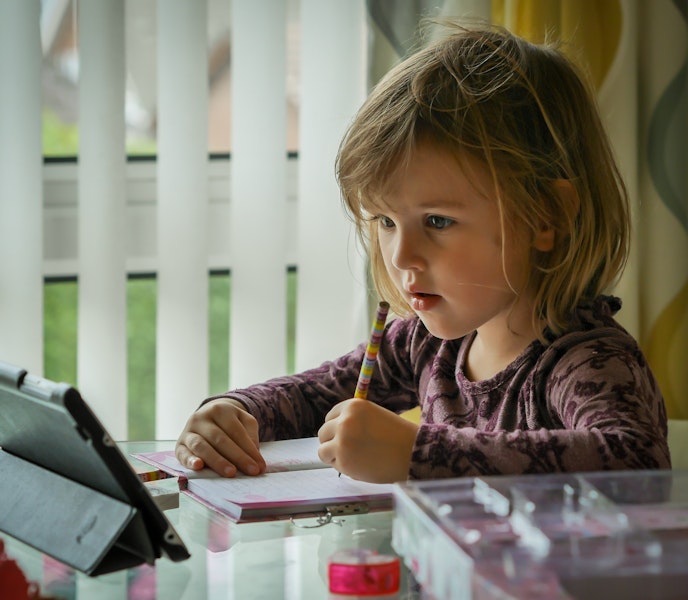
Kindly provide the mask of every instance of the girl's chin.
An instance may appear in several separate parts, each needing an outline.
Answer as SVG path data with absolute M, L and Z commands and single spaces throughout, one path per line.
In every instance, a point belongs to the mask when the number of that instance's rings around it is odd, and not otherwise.
M 455 327 L 448 327 L 447 324 L 441 323 L 436 319 L 432 319 L 427 315 L 423 315 L 422 313 L 416 312 L 416 314 L 429 332 L 432 335 L 437 338 L 444 340 L 451 340 L 460 338 L 471 332 L 467 331 L 460 331 Z

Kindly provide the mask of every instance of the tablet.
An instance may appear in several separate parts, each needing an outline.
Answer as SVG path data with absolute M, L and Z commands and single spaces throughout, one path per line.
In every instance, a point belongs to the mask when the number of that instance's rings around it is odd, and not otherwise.
M 0 530 L 89 575 L 95 575 L 132 567 L 144 563 L 152 564 L 163 555 L 175 562 L 189 558 L 187 548 L 114 441 L 77 390 L 66 383 L 56 383 L 29 373 L 25 369 L 0 361 Z

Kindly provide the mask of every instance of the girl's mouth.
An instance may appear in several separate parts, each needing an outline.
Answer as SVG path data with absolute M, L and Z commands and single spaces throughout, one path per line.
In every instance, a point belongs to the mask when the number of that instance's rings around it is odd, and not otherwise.
M 437 303 L 441 300 L 441 296 L 433 294 L 423 293 L 412 293 L 410 299 L 410 304 L 413 310 L 417 312 L 422 312 L 430 310 L 435 307 Z

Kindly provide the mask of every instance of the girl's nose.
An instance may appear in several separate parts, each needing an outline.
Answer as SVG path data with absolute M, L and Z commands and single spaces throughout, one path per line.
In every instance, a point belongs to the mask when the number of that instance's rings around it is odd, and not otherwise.
M 392 263 L 395 268 L 399 270 L 417 270 L 422 268 L 425 262 L 422 251 L 422 242 L 417 235 L 407 231 L 403 231 L 399 228 L 395 236 L 392 257 Z

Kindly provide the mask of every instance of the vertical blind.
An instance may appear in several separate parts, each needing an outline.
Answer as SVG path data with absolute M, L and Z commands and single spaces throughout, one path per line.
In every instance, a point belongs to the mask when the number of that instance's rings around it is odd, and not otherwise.
M 176 438 L 194 401 L 207 394 L 208 328 L 207 324 L 208 302 L 207 201 L 208 197 L 207 168 L 208 61 L 206 36 L 207 18 L 207 1 L 168 0 L 158 4 L 158 223 L 158 288 L 156 366 L 156 435 L 160 438 Z
M 42 341 L 43 317 L 42 284 L 43 240 L 42 234 L 41 95 L 40 89 L 41 47 L 39 23 L 40 13 L 39 0 L 12 0 L 0 2 L 0 79 L 3 83 L 0 95 L 0 357 L 41 372 L 43 367 Z M 18 55 L 22 57 L 21 65 L 17 59 Z
M 301 77 L 302 81 L 299 166 L 299 299 L 297 305 L 297 330 L 296 369 L 302 370 L 317 363 L 322 356 L 334 357 L 346 352 L 363 339 L 369 327 L 360 298 L 360 290 L 365 288 L 364 264 L 347 222 L 341 218 L 342 212 L 338 193 L 334 177 L 334 159 L 341 137 L 366 93 L 365 13 L 363 3 L 311 0 L 304 0 L 302 4 L 301 25 Z
M 78 197 L 78 305 L 77 369 L 81 391 L 87 398 L 103 398 L 99 408 L 100 417 L 114 432 L 126 432 L 127 417 L 126 342 L 126 261 L 124 240 L 125 216 L 125 133 L 124 109 L 126 64 L 125 57 L 124 2 L 80 2 L 78 13 L 78 23 L 80 54 Z
M 340 202 L 334 175 L 334 160 L 338 141 L 365 94 L 365 21 L 363 1 L 304 0 L 300 3 L 301 71 L 297 219 L 287 220 L 286 87 L 286 17 L 283 0 L 234 0 L 231 5 L 232 77 L 232 156 L 226 168 L 231 171 L 228 219 L 224 224 L 209 223 L 207 133 L 208 96 L 207 1 L 166 0 L 158 3 L 158 144 L 155 227 L 145 234 L 157 238 L 154 264 L 158 280 L 156 364 L 156 438 L 175 438 L 192 410 L 208 392 L 208 306 L 209 232 L 221 231 L 227 238 L 226 255 L 218 257 L 215 243 L 212 263 L 231 271 L 230 363 L 231 386 L 241 386 L 286 372 L 286 240 L 296 238 L 298 279 L 297 368 L 304 368 L 336 356 L 365 338 L 367 332 L 365 268 Z M 80 134 L 78 177 L 78 259 L 74 264 L 79 287 L 77 384 L 116 439 L 126 439 L 126 274 L 132 260 L 127 247 L 127 214 L 131 211 L 124 144 L 125 0 L 78 3 Z M 47 258 L 44 254 L 40 94 L 41 69 L 40 0 L 3 0 L 0 4 L 0 131 L 0 359 L 42 373 L 43 335 L 42 286 Z
M 232 266 L 232 287 L 230 317 L 231 344 L 230 349 L 230 387 L 240 387 L 279 374 L 286 363 L 286 285 L 285 272 L 286 208 L 285 197 L 286 169 L 286 12 L 285 3 L 278 0 L 257 3 L 243 0 L 232 4 L 231 44 L 232 48 L 231 84 L 233 117 L 232 136 L 232 220 L 229 231 L 232 256 L 242 258 Z

